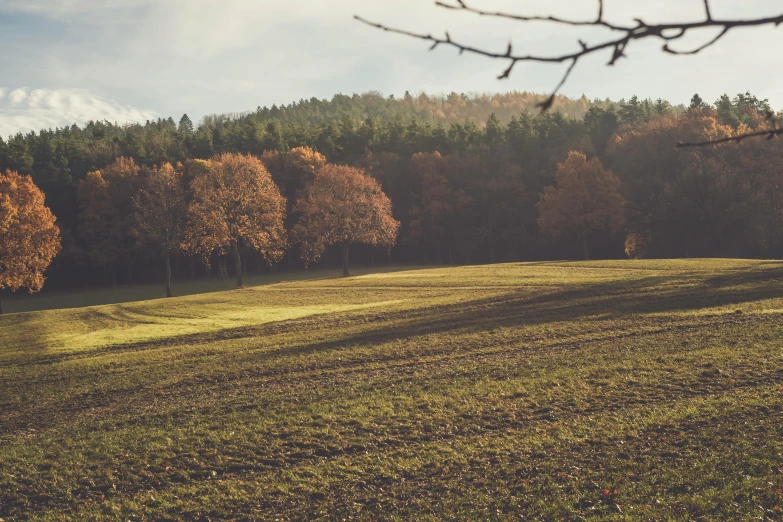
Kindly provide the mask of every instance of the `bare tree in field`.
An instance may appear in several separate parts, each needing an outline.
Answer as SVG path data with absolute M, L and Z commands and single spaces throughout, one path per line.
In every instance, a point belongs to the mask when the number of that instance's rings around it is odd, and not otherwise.
M 157 168 L 150 170 L 142 186 L 134 199 L 134 233 L 140 241 L 155 245 L 165 260 L 166 274 L 166 297 L 171 297 L 171 266 L 170 262 L 171 252 L 179 249 L 184 237 L 186 212 L 185 189 L 182 174 L 168 163 L 166 163 Z
M 470 53 L 505 62 L 505 67 L 498 78 L 505 79 L 510 77 L 516 65 L 522 62 L 533 62 L 559 64 L 568 64 L 565 73 L 549 97 L 538 104 L 544 112 L 553 106 L 556 96 L 582 58 L 603 52 L 609 56 L 608 65 L 612 66 L 620 59 L 626 57 L 629 48 L 634 42 L 642 40 L 658 40 L 662 43 L 661 51 L 673 55 L 694 55 L 719 43 L 730 31 L 766 26 L 777 26 L 783 22 L 783 13 L 771 16 L 743 19 L 724 19 L 713 17 L 710 0 L 703 0 L 703 13 L 699 19 L 691 21 L 674 21 L 663 23 L 648 23 L 638 17 L 630 25 L 611 22 L 605 17 L 605 0 L 597 0 L 597 17 L 586 20 L 579 20 L 553 16 L 537 16 L 480 9 L 467 0 L 439 0 L 434 3 L 441 8 L 480 16 L 511 20 L 525 24 L 539 22 L 579 29 L 602 28 L 611 34 L 599 42 L 590 43 L 578 37 L 574 51 L 558 54 L 547 54 L 546 52 L 522 53 L 515 51 L 512 44 L 501 50 L 487 49 L 454 39 L 447 31 L 442 37 L 395 28 L 355 16 L 360 21 L 378 29 L 426 41 L 432 51 L 440 46 L 456 48 L 460 53 Z M 778 127 L 773 115 L 769 114 L 770 127 L 765 130 L 736 135 L 719 142 L 732 141 L 737 142 L 751 137 L 764 136 L 770 139 L 783 133 L 783 127 Z M 682 47 L 678 45 L 686 36 L 704 29 L 716 30 L 718 34 L 696 47 Z M 695 142 L 691 143 L 680 143 L 679 146 L 701 146 L 718 142 Z

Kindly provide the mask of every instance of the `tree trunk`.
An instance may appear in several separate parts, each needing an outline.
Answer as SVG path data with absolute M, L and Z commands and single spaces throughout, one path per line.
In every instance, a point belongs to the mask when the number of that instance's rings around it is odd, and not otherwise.
M 170 259 L 170 252 L 167 250 L 165 254 L 166 274 L 166 298 L 172 297 L 171 286 L 171 279 L 172 273 Z
M 237 282 L 237 288 L 243 288 L 242 266 L 241 259 L 238 247 L 236 243 L 233 246 L 233 254 L 235 261 L 236 266 Z
M 343 243 L 342 246 L 343 268 L 343 277 L 349 277 L 349 263 L 350 243 Z
M 582 236 L 583 244 L 584 260 L 588 260 L 590 259 L 589 254 L 589 248 L 587 235 Z
M 4 313 L 2 302 L 2 296 L 0 293 L 0 315 L 3 315 Z

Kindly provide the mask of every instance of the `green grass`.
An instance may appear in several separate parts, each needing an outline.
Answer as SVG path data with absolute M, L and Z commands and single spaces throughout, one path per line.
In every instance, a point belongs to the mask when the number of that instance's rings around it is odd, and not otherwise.
M 581 520 L 783 520 L 783 262 L 726 260 L 685 260 L 570 263 L 532 263 L 372 273 L 357 277 L 294 281 L 238 290 L 147 301 L 6 315 L 0 319 L 0 516 L 6 520 Z
M 8 313 L 13 313 L 133 302 L 164 298 L 165 290 L 162 283 L 149 284 L 125 285 L 73 291 L 62 291 L 45 289 L 40 293 L 30 295 L 21 290 L 14 294 L 3 294 L 3 309 Z M 342 273 L 341 269 L 320 269 L 306 271 L 300 270 L 292 271 L 280 270 L 263 274 L 251 274 L 243 276 L 245 286 L 252 287 L 286 282 L 339 277 Z M 173 281 L 173 292 L 176 297 L 232 290 L 236 288 L 236 280 L 233 276 L 224 279 L 216 278 L 205 278 Z M 410 270 L 422 267 L 385 266 L 377 266 L 372 268 L 362 267 L 351 267 L 351 273 L 355 275 L 374 273 L 388 273 L 403 270 Z

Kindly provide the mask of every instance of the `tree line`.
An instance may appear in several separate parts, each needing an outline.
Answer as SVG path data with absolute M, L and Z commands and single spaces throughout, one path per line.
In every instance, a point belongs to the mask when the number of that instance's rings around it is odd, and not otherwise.
M 350 246 L 361 244 L 389 250 L 396 240 L 399 224 L 392 216 L 391 203 L 377 182 L 358 168 L 327 164 L 323 156 L 309 149 L 292 150 L 286 157 L 311 174 L 311 179 L 300 192 L 291 212 L 297 217 L 289 232 L 286 224 L 288 203 L 262 161 L 251 155 L 224 153 L 207 160 L 194 160 L 185 165 L 165 163 L 155 167 L 140 168 L 132 158 L 121 157 L 101 171 L 94 171 L 78 184 L 79 232 L 91 261 L 114 279 L 117 265 L 141 248 L 164 265 L 166 297 L 171 297 L 171 256 L 183 251 L 193 259 L 201 258 L 208 267 L 212 255 L 226 254 L 233 257 L 238 288 L 243 286 L 243 259 L 251 252 L 258 255 L 269 266 L 281 260 L 290 246 L 298 246 L 304 264 L 317 261 L 326 249 L 336 245 L 342 252 L 344 276 L 348 276 Z M 0 288 L 40 290 L 43 285 L 43 273 L 61 247 L 60 235 L 52 213 L 44 204 L 44 195 L 29 177 L 7 170 L 0 178 L 1 213 L 0 244 Z
M 539 97 L 525 93 L 479 97 L 454 94 L 445 97 L 407 96 L 397 99 L 371 94 L 308 100 L 281 107 L 263 108 L 243 115 L 206 117 L 197 128 L 185 114 L 177 124 L 171 118 L 120 127 L 104 121 L 0 139 L 0 169 L 31 176 L 56 216 L 63 247 L 46 276 L 56 286 L 126 283 L 205 275 L 228 260 L 235 275 L 276 265 L 294 267 L 319 261 L 341 263 L 348 255 L 344 243 L 322 234 L 306 238 L 307 222 L 326 223 L 313 201 L 334 201 L 338 194 L 326 190 L 340 180 L 360 178 L 388 197 L 391 214 L 378 243 L 347 249 L 358 262 L 473 263 L 587 257 L 661 257 L 706 256 L 778 257 L 783 249 L 780 233 L 781 199 L 778 166 L 782 150 L 776 141 L 747 142 L 694 150 L 674 150 L 678 141 L 704 141 L 765 127 L 771 110 L 768 102 L 746 93 L 707 103 L 696 94 L 688 107 L 675 107 L 663 100 L 592 101 L 558 98 L 561 109 L 539 114 L 528 111 Z M 242 157 L 256 166 L 237 168 L 248 176 L 255 170 L 269 173 L 266 183 L 245 186 L 247 205 L 277 187 L 282 224 L 244 237 L 234 245 L 216 237 L 235 227 L 203 209 L 204 222 L 178 220 L 156 238 L 140 218 L 139 207 L 164 193 L 172 207 L 195 209 L 211 171 L 212 191 L 229 157 Z M 175 234 L 184 234 L 179 247 L 171 247 L 170 266 L 161 268 L 159 251 L 167 244 L 176 246 Z M 387 256 L 388 232 L 393 222 L 400 222 L 398 240 Z M 384 207 L 370 196 L 351 202 L 357 208 Z M 147 223 L 158 226 L 162 218 L 151 212 Z M 318 185 L 323 187 L 317 196 L 308 192 Z M 204 234 L 199 245 L 194 230 Z M 289 238 L 280 244 L 273 236 Z

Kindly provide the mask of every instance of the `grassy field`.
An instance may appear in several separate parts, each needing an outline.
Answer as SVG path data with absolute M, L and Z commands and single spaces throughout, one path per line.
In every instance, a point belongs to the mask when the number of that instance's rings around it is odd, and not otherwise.
M 163 283 L 149 284 L 121 285 L 73 291 L 62 291 L 46 289 L 42 292 L 31 295 L 22 290 L 16 293 L 3 295 L 3 304 L 5 312 L 12 313 L 80 307 L 141 301 L 163 298 L 165 294 Z M 288 282 L 339 277 L 342 273 L 342 269 L 318 269 L 316 270 L 298 270 L 292 271 L 280 270 L 263 274 L 250 274 L 243 276 L 245 286 L 251 287 Z M 232 290 L 236 288 L 236 281 L 235 277 L 221 278 L 208 278 L 180 280 L 173 280 L 173 292 L 175 296 L 183 296 Z M 351 274 L 358 275 L 373 273 L 382 273 L 421 268 L 419 267 L 392 266 L 360 267 L 351 267 Z
M 170 299 L 14 314 L 0 318 L 0 516 L 3 520 L 582 520 L 783 520 L 783 263 L 719 260 L 515 264 L 406 271 L 287 283 Z

